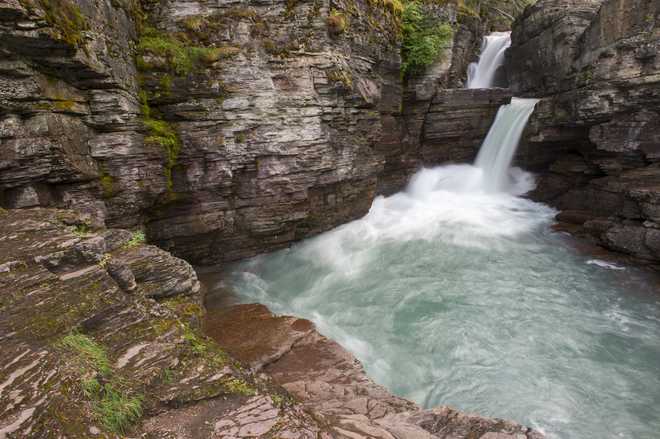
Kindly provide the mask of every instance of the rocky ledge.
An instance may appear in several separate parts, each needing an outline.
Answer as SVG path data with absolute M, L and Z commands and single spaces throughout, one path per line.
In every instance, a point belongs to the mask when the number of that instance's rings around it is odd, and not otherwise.
M 68 210 L 35 208 L 0 211 L 0 341 L 6 363 L 0 367 L 0 438 L 116 438 L 237 438 L 260 437 L 301 438 L 432 438 L 531 439 L 543 436 L 518 424 L 461 413 L 446 407 L 422 411 L 412 402 L 394 396 L 368 379 L 358 361 L 337 344 L 318 334 L 310 322 L 292 317 L 275 317 L 261 305 L 235 306 L 215 318 L 206 317 L 206 330 L 218 343 L 202 334 L 203 308 L 200 284 L 190 264 L 144 242 L 143 234 L 116 229 L 91 229 L 88 218 Z
M 323 425 L 326 425 L 332 437 L 361 438 L 405 438 L 452 439 L 463 438 L 486 439 L 539 439 L 543 437 L 540 433 L 512 422 L 462 413 L 449 407 L 440 407 L 424 411 L 411 401 L 394 396 L 367 377 L 361 364 L 348 352 L 335 342 L 319 334 L 310 321 L 287 316 L 274 316 L 264 305 L 234 305 L 218 315 L 206 316 L 205 331 L 233 356 L 256 373 L 264 374 L 281 386 Z M 227 423 L 228 437 L 232 437 L 238 427 Z

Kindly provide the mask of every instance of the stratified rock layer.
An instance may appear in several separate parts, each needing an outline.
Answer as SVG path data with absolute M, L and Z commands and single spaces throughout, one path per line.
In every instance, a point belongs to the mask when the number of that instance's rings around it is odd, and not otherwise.
M 197 331 L 202 313 L 200 287 L 196 274 L 188 263 L 152 246 L 144 245 L 130 232 L 115 229 L 90 231 L 84 218 L 71 211 L 36 208 L 0 212 L 0 342 L 4 359 L 0 369 L 0 438 L 93 438 L 97 437 L 194 438 L 225 437 L 216 423 L 234 422 L 242 430 L 284 437 L 316 437 L 322 428 L 303 410 L 291 403 L 274 403 L 283 399 L 268 383 L 243 372 L 234 361 Z M 125 410 L 123 402 L 138 400 L 142 409 L 133 421 L 121 423 L 125 435 L 113 421 Z
M 145 224 L 149 240 L 189 260 L 203 263 L 240 258 L 283 246 L 366 214 L 390 149 L 399 144 L 401 88 L 397 17 L 387 6 L 366 1 L 281 1 L 270 4 L 197 1 L 144 2 L 145 12 L 138 2 L 101 0 L 4 0 L 0 5 L 0 107 L 0 205 L 9 208 L 44 206 L 73 208 L 90 214 L 96 224 L 130 228 Z
M 546 0 L 529 9 L 515 25 L 509 67 L 513 89 L 520 93 L 543 98 L 531 119 L 525 142 L 521 147 L 520 160 L 542 174 L 535 197 L 552 204 L 565 211 L 561 219 L 577 223 L 583 232 L 608 248 L 654 262 L 660 261 L 660 99 L 660 4 L 653 0 L 622 1 Z M 549 41 L 562 45 L 562 50 L 554 50 Z

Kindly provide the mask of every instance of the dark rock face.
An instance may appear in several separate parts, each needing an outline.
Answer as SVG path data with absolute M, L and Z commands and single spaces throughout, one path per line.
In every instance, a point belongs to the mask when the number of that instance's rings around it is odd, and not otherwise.
M 151 9 L 145 22 L 139 5 L 129 2 L 56 0 L 81 28 L 70 29 L 41 0 L 4 1 L 0 13 L 0 47 L 2 51 L 0 109 L 0 204 L 9 208 L 40 206 L 73 207 L 90 215 L 95 223 L 124 228 L 145 225 L 150 240 L 190 260 L 202 263 L 239 258 L 282 246 L 365 214 L 376 192 L 377 182 L 392 147 L 400 143 L 400 104 L 399 55 L 395 19 L 389 9 L 366 2 L 332 3 L 320 1 L 280 2 L 273 5 L 173 1 Z M 164 56 L 143 52 L 141 38 L 153 27 L 161 40 L 182 51 Z M 176 139 L 176 148 L 170 148 L 144 124 L 145 111 Z M 351 25 L 335 33 L 328 20 L 331 14 L 339 15 Z M 185 66 L 189 59 L 171 58 L 179 52 L 202 59 L 201 65 Z M 133 62 L 138 41 L 138 57 L 140 73 Z
M 515 90 L 543 98 L 530 122 L 519 159 L 525 165 L 542 173 L 535 197 L 574 214 L 562 215 L 583 226 L 581 230 L 606 247 L 652 261 L 660 260 L 655 240 L 658 228 L 658 191 L 660 135 L 660 25 L 660 5 L 655 1 L 632 1 L 609 0 L 596 3 L 574 0 L 561 2 L 542 1 L 528 11 L 515 26 L 513 44 L 508 66 Z M 567 45 L 563 66 L 556 65 L 563 60 L 545 52 L 544 44 L 553 39 Z M 546 4 L 552 9 L 564 5 L 563 12 L 557 10 L 553 25 L 547 25 Z
M 367 377 L 360 363 L 348 352 L 336 343 L 320 335 L 310 321 L 285 316 L 275 317 L 262 305 L 237 305 L 226 310 L 220 315 L 207 316 L 206 331 L 233 355 L 255 370 L 266 373 L 295 397 L 323 424 L 328 426 L 331 437 L 370 438 L 393 438 L 456 439 L 460 438 L 541 439 L 540 433 L 512 422 L 462 413 L 446 406 L 424 411 L 410 401 L 392 395 Z M 251 333 L 251 337 L 244 337 L 245 330 Z

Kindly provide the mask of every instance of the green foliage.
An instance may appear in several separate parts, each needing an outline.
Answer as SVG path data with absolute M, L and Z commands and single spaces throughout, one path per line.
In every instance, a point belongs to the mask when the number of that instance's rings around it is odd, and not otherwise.
M 408 77 L 419 72 L 436 61 L 443 50 L 448 44 L 453 36 L 453 29 L 449 24 L 440 22 L 424 13 L 420 3 L 415 0 L 406 4 L 402 16 L 402 63 L 401 72 L 403 77 Z
M 99 178 L 104 198 L 111 198 L 115 193 L 115 188 L 114 186 L 115 180 L 112 176 L 105 172 L 103 172 Z
M 142 399 L 141 395 L 131 396 L 120 389 L 125 386 L 120 378 L 114 375 L 109 359 L 104 348 L 86 335 L 74 332 L 62 338 L 56 345 L 73 353 L 80 377 L 80 388 L 87 399 L 91 401 L 95 416 L 105 429 L 111 432 L 119 434 L 124 433 L 128 427 L 142 415 Z
M 145 142 L 159 144 L 164 150 L 166 155 L 165 170 L 167 181 L 168 190 L 172 190 L 173 183 L 172 178 L 172 170 L 176 164 L 181 148 L 181 142 L 177 132 L 171 124 L 161 119 L 154 118 L 149 104 L 146 92 L 140 92 L 141 108 L 143 115 L 143 123 L 149 134 L 145 137 Z
M 256 394 L 256 390 L 243 380 L 236 378 L 232 378 L 223 383 L 223 384 L 229 393 L 242 395 L 247 396 L 252 396 Z
M 140 231 L 134 231 L 131 238 L 126 244 L 126 248 L 133 248 L 145 243 L 146 239 L 144 232 Z
M 91 229 L 90 229 L 89 225 L 85 224 L 77 224 L 73 230 L 73 234 L 78 237 L 81 238 L 89 237 L 92 233 Z
M 38 0 L 38 6 L 44 11 L 46 21 L 59 32 L 62 40 L 73 46 L 78 46 L 82 44 L 83 38 L 82 31 L 87 30 L 88 28 L 87 22 L 79 7 L 75 3 L 70 0 Z
M 513 21 L 515 17 L 521 13 L 526 7 L 536 2 L 536 0 L 450 0 L 457 4 L 459 15 L 478 18 L 491 14 L 497 15 L 501 15 L 509 21 Z
M 83 334 L 74 332 L 62 338 L 57 345 L 68 350 L 77 355 L 84 365 L 89 367 L 98 372 L 104 374 L 108 374 L 111 370 L 109 361 L 105 349 L 89 337 Z
M 139 69 L 143 71 L 152 70 L 160 67 L 149 62 L 144 55 L 150 55 L 164 59 L 166 63 L 164 67 L 177 75 L 182 76 L 188 75 L 203 64 L 211 64 L 223 58 L 228 58 L 240 52 L 239 48 L 229 46 L 225 47 L 204 47 L 188 46 L 172 36 L 162 33 L 153 28 L 145 28 L 138 44 L 138 53 L 137 64 Z
M 96 395 L 95 411 L 98 418 L 106 430 L 119 434 L 125 432 L 130 425 L 142 416 L 142 396 L 129 396 L 122 392 L 116 389 L 112 383 L 108 383 L 103 386 L 101 391 Z

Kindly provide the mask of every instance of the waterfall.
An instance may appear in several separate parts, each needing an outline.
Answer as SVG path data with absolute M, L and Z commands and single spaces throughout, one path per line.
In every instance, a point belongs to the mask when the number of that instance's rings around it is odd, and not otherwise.
M 504 55 L 506 50 L 511 44 L 510 32 L 496 32 L 485 37 L 482 44 L 481 53 L 478 63 L 471 63 L 468 68 L 468 75 L 467 88 L 491 88 L 494 86 L 496 71 L 504 64 Z
M 509 169 L 524 129 L 530 116 L 533 111 L 538 99 L 526 99 L 513 97 L 510 104 L 501 106 L 491 127 L 480 149 L 474 166 L 483 170 L 483 188 L 491 192 L 507 190 L 509 185 Z

